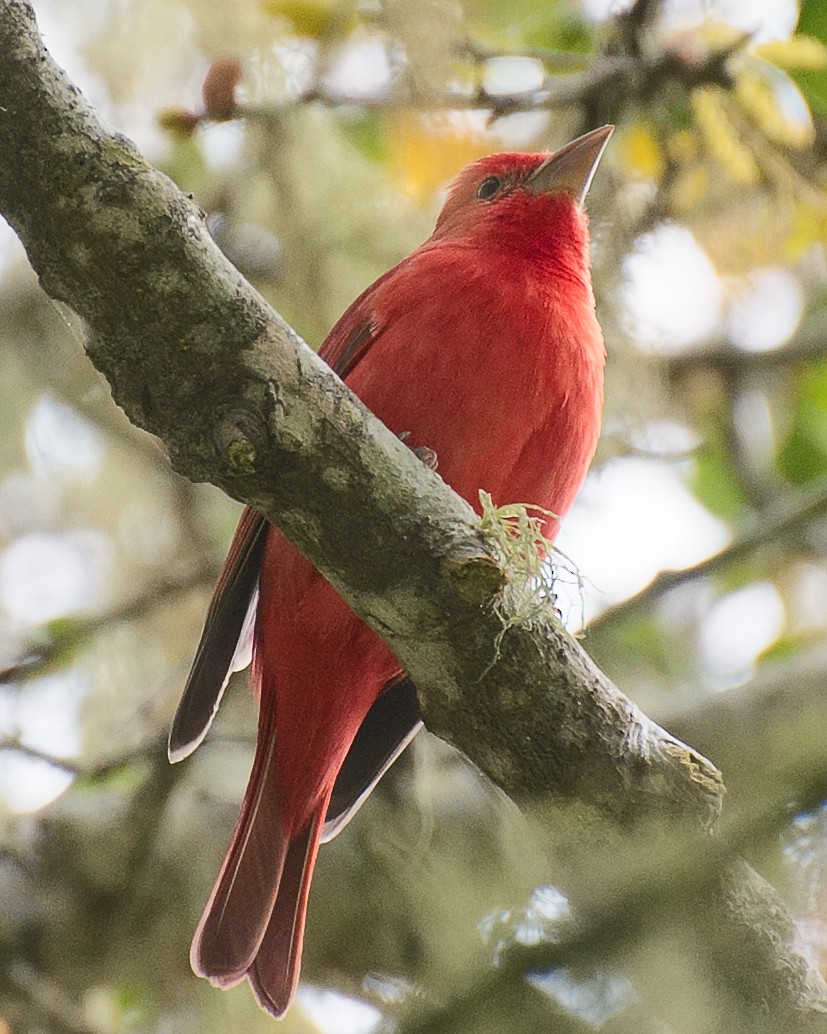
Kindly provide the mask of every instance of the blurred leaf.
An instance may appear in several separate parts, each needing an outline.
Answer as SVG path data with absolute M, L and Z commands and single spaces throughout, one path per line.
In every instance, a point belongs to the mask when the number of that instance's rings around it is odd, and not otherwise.
M 85 625 L 82 621 L 75 617 L 63 616 L 50 621 L 43 626 L 43 630 L 50 645 L 55 647 L 61 644 L 68 644 L 75 640 Z
M 264 0 L 263 9 L 269 14 L 280 18 L 288 22 L 292 31 L 301 36 L 316 39 L 324 38 L 328 41 L 332 38 L 342 38 L 355 26 L 356 20 L 352 6 L 348 4 L 346 12 L 340 0 Z
M 827 69 L 817 70 L 800 69 L 791 71 L 789 75 L 799 88 L 806 99 L 811 109 L 814 113 L 823 117 L 827 114 Z
M 665 169 L 665 158 L 663 149 L 651 122 L 642 120 L 634 123 L 623 132 L 615 146 L 615 154 L 624 170 L 633 177 L 641 177 L 660 182 Z
M 594 47 L 594 26 L 569 5 L 556 3 L 538 4 L 533 0 L 514 0 L 507 4 L 499 3 L 494 0 L 477 0 L 468 7 L 469 18 L 477 33 L 493 45 L 506 45 L 514 49 L 527 46 L 578 53 L 587 53 Z
M 827 239 L 827 207 L 823 205 L 819 206 L 806 199 L 796 199 L 793 212 L 791 229 L 785 243 L 785 257 L 790 261 L 797 261 L 803 257 L 814 244 L 824 243 Z
M 827 7 L 822 0 L 802 0 L 798 26 L 798 33 L 814 37 L 827 44 Z
M 65 666 L 73 660 L 81 646 L 85 646 L 90 634 L 90 626 L 88 621 L 71 616 L 62 616 L 45 624 L 38 632 L 38 641 L 32 651 L 33 656 L 41 658 L 44 665 L 40 673 Z
M 123 763 L 95 773 L 78 777 L 74 784 L 74 792 L 77 796 L 82 794 L 90 798 L 94 795 L 130 795 L 138 791 L 151 773 L 151 765 L 146 761 L 129 757 L 124 759 Z
M 791 72 L 791 77 L 803 92 L 814 112 L 823 116 L 827 115 L 827 68 L 799 68 Z M 827 7 L 822 0 L 803 0 L 797 33 L 810 37 L 827 46 Z
M 780 471 L 794 484 L 803 484 L 827 472 L 827 362 L 822 361 L 802 374 L 795 388 L 796 398 L 789 433 L 780 450 L 778 459 Z
M 162 170 L 184 191 L 198 195 L 204 191 L 210 175 L 198 138 L 191 133 L 181 133 L 176 130 L 171 133 L 172 146 L 161 164 Z
M 532 41 L 538 45 L 544 44 L 566 50 L 586 54 L 593 50 L 595 42 L 593 24 L 583 18 L 579 18 L 571 14 L 561 17 L 556 29 L 556 33 L 553 38 L 545 41 L 538 36 Z
M 707 150 L 726 172 L 732 181 L 742 187 L 756 186 L 760 178 L 759 168 L 752 153 L 743 143 L 732 123 L 729 108 L 731 101 L 726 91 L 716 86 L 707 86 L 693 91 L 692 100 L 696 123 L 702 134 Z
M 693 662 L 692 654 L 686 643 L 674 636 L 665 633 L 663 626 L 653 613 L 647 618 L 630 623 L 620 637 L 622 648 L 637 658 L 641 665 L 649 665 L 656 673 L 656 677 L 671 676 L 670 680 L 678 681 L 683 678 L 692 670 Z
M 796 85 L 785 72 L 766 61 L 757 61 L 739 75 L 735 85 L 735 96 L 741 108 L 769 139 L 788 147 L 802 148 L 811 144 L 814 138 L 814 131 L 806 100 L 800 94 Z M 797 105 L 793 103 L 794 96 L 799 100 Z
M 700 205 L 709 194 L 712 178 L 710 169 L 707 165 L 695 163 L 687 166 L 679 171 L 674 178 L 669 189 L 669 198 L 670 208 L 678 215 L 684 215 L 690 213 Z
M 815 647 L 822 642 L 822 636 L 819 631 L 811 630 L 796 632 L 790 632 L 781 636 L 759 656 L 760 665 L 766 664 L 792 661 L 806 649 Z
M 388 151 L 388 143 L 385 125 L 380 114 L 374 110 L 364 109 L 353 117 L 342 120 L 342 127 L 343 135 L 363 154 L 375 162 L 383 162 L 387 159 Z
M 200 120 L 198 113 L 179 107 L 165 109 L 159 112 L 157 119 L 159 126 L 176 140 L 188 139 L 198 127 Z
M 692 487 L 697 498 L 712 513 L 730 522 L 739 523 L 748 508 L 748 502 L 740 486 L 739 478 L 728 447 L 726 434 L 721 426 L 713 424 L 705 428 L 705 437 L 703 445 L 696 454 Z
M 464 123 L 454 119 L 414 114 L 406 114 L 393 120 L 389 143 L 389 162 L 392 175 L 401 189 L 420 203 L 425 203 L 431 199 L 435 191 L 455 176 L 465 164 L 491 151 L 490 140 L 480 134 L 471 119 Z
M 125 1023 L 130 1027 L 144 1026 L 153 1019 L 155 1011 L 151 997 L 144 988 L 131 984 L 125 984 L 116 989 L 114 999 L 118 1011 Z
M 799 34 L 785 40 L 774 39 L 762 44 L 753 51 L 755 55 L 781 69 L 789 70 L 804 69 L 815 70 L 827 68 L 827 46 L 823 41 Z
M 139 1029 L 148 1029 L 149 1025 L 155 1021 L 157 1011 L 147 990 L 131 983 L 115 987 L 107 986 L 98 987 L 86 995 L 85 1012 L 97 1029 L 105 1029 L 113 1034 Z

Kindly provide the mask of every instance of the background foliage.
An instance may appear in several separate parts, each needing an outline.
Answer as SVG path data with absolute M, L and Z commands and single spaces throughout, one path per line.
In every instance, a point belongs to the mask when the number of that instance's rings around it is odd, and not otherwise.
M 816 957 L 827 955 L 824 746 L 827 603 L 827 10 L 822 3 L 639 3 L 623 9 L 586 2 L 247 0 L 230 6 L 210 0 L 76 0 L 72 7 L 44 0 L 36 5 L 48 45 L 93 101 L 204 207 L 220 245 L 307 340 L 316 345 L 355 294 L 428 235 L 446 183 L 467 160 L 496 149 L 547 149 L 608 120 L 619 127 L 590 196 L 596 293 L 609 353 L 605 431 L 591 478 L 559 541 L 585 580 L 560 589 L 570 627 L 588 618 L 585 644 L 616 682 L 655 717 L 719 763 L 729 786 L 727 827 L 751 861 L 785 893 Z M 12 1032 L 266 1030 L 246 987 L 220 995 L 188 972 L 188 942 L 230 832 L 252 752 L 253 706 L 239 679 L 206 746 L 184 766 L 167 766 L 163 741 L 238 508 L 207 486 L 192 486 L 171 474 L 159 444 L 129 426 L 81 351 L 82 327 L 43 296 L 8 232 L 0 236 L 0 663 L 5 669 L 0 686 L 0 1018 Z M 550 864 L 520 816 L 445 746 L 422 735 L 344 836 L 322 852 L 310 910 L 304 990 L 284 1029 L 302 1031 L 414 1030 L 421 1007 L 445 1009 L 435 1030 L 539 1029 L 567 1014 L 573 1029 L 680 1030 L 674 998 L 685 1007 L 687 1029 L 712 1029 L 716 1009 L 703 980 L 703 945 L 684 943 L 664 922 L 633 950 L 651 961 L 649 986 L 630 980 L 623 959 L 596 946 L 591 965 L 492 984 L 487 974 L 509 946 L 554 938 L 568 915 Z

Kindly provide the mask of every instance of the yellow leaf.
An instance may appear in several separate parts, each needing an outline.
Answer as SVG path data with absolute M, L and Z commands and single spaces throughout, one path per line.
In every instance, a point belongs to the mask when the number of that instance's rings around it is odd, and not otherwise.
M 448 115 L 423 115 L 412 113 L 394 117 L 389 139 L 389 165 L 392 177 L 400 189 L 421 204 L 430 200 L 436 190 L 456 175 L 465 164 L 492 151 L 491 140 L 480 132 L 469 120 Z
M 262 6 L 266 13 L 286 20 L 296 35 L 317 39 L 324 37 L 328 39 L 334 27 L 338 30 L 336 34 L 340 35 L 354 24 L 353 17 L 343 18 L 343 6 L 338 0 L 262 0 Z
M 787 70 L 816 70 L 827 67 L 827 46 L 819 40 L 803 35 L 797 35 L 787 40 L 771 40 L 756 47 L 753 53 L 757 56 L 780 68 Z
M 692 104 L 696 123 L 701 132 L 708 151 L 720 164 L 735 183 L 745 186 L 754 186 L 760 179 L 759 168 L 751 152 L 742 142 L 728 115 L 726 94 L 719 87 L 709 86 L 695 90 L 692 94 Z
M 666 143 L 667 152 L 671 160 L 679 164 L 686 164 L 698 158 L 700 154 L 700 142 L 697 132 L 693 129 L 681 129 L 673 132 L 669 137 Z
M 676 175 L 670 187 L 669 195 L 670 199 L 670 207 L 678 214 L 692 211 L 704 201 L 710 189 L 710 178 L 709 169 L 703 165 L 693 165 L 684 169 Z
M 785 250 L 786 256 L 791 262 L 799 259 L 815 244 L 825 244 L 827 240 L 827 204 L 819 208 L 809 202 L 803 201 L 796 204 L 793 212 L 792 227 L 785 243 Z
M 788 147 L 801 148 L 811 145 L 814 138 L 814 129 L 806 102 L 798 89 L 786 75 L 767 63 L 756 62 L 753 68 L 742 72 L 736 81 L 734 93 L 740 105 L 755 123 L 771 140 Z M 782 90 L 786 105 L 786 109 L 781 105 Z
M 646 122 L 637 122 L 626 129 L 622 135 L 617 153 L 620 163 L 629 175 L 650 179 L 659 184 L 665 170 L 665 157 L 661 146 L 650 123 Z

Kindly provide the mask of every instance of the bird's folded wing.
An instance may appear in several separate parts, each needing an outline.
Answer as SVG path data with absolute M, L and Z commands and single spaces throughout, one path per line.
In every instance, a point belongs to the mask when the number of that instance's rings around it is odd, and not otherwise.
M 257 586 L 268 526 L 264 518 L 253 508 L 247 507 L 242 514 L 209 606 L 204 628 L 190 673 L 170 731 L 168 751 L 171 762 L 180 761 L 194 751 L 204 738 L 211 724 L 230 676 L 235 671 L 246 667 L 250 663 L 253 623 L 257 599 Z

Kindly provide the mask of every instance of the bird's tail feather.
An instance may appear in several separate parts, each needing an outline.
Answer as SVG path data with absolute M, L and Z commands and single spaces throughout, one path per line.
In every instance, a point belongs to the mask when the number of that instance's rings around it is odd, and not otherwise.
M 283 832 L 276 779 L 274 706 L 262 706 L 260 711 L 256 755 L 240 813 L 228 851 L 194 936 L 190 957 L 193 970 L 221 988 L 230 987 L 242 980 L 256 957 L 277 898 L 284 868 L 293 847 Z
M 261 1006 L 276 1017 L 282 1016 L 289 1006 L 298 983 L 307 903 L 312 875 L 321 838 L 330 793 L 320 802 L 305 830 L 291 841 L 283 865 L 277 898 L 265 933 L 248 976 L 255 995 Z

